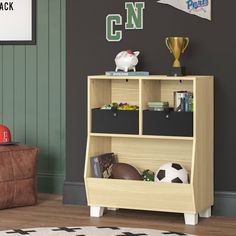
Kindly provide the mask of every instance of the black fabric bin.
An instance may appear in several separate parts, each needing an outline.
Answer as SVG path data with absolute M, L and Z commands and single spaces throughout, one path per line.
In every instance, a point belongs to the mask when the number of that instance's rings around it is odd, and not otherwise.
M 154 111 L 144 110 L 143 113 L 143 134 L 146 135 L 153 135 L 174 136 L 188 136 L 192 137 L 193 135 L 193 113 L 191 112 L 182 112 L 168 111 L 170 112 L 162 111 Z
M 95 133 L 105 133 L 124 134 L 138 134 L 139 132 L 139 111 L 129 110 L 104 110 L 97 108 L 96 109 L 92 109 L 92 132 Z

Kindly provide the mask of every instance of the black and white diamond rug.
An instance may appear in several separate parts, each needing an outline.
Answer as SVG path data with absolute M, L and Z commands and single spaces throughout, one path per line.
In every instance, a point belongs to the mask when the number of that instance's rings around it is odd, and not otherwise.
M 20 236 L 24 235 L 37 236 L 93 236 L 183 236 L 193 236 L 193 235 L 177 232 L 164 231 L 151 229 L 135 228 L 112 227 L 95 227 L 87 226 L 85 227 L 64 227 L 42 228 L 20 229 L 8 230 L 4 231 L 0 231 L 0 236 Z

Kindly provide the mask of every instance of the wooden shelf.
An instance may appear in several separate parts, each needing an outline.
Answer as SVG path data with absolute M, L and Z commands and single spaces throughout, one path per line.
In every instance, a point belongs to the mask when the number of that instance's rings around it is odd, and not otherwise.
M 96 137 L 109 137 L 126 138 L 140 138 L 151 139 L 155 139 L 172 140 L 180 140 L 193 141 L 194 138 L 192 137 L 188 137 L 172 136 L 166 136 L 150 135 L 136 135 L 122 134 L 118 134 L 102 133 L 91 133 L 88 135 Z
M 175 81 L 184 80 L 190 80 L 199 79 L 203 78 L 203 79 L 207 77 L 208 79 L 209 77 L 213 78 L 213 76 L 203 75 L 201 76 L 197 75 L 193 75 L 178 77 L 163 75 L 159 75 L 141 76 L 116 76 L 98 75 L 92 75 L 87 77 L 90 79 L 102 79 L 104 80 L 109 79 L 107 80 L 114 79 L 120 79 L 127 80 L 125 79 L 136 80 L 140 80 L 138 79 L 145 80 L 166 80 L 170 81 L 171 80 Z
M 124 208 L 184 213 L 186 224 L 197 224 L 199 213 L 204 216 L 209 217 L 211 207 L 213 203 L 213 132 L 214 125 L 213 113 L 213 87 L 213 76 L 197 76 L 169 77 L 164 75 L 142 76 L 112 76 L 99 75 L 95 76 L 88 76 L 88 133 L 84 177 L 88 204 L 91 208 L 91 216 L 102 216 L 103 207 Z M 173 184 L 141 181 L 112 179 L 92 178 L 90 158 L 106 152 L 115 152 L 118 156 L 118 161 L 132 165 L 141 171 L 149 169 L 155 172 L 162 164 L 170 162 L 180 163 L 189 171 L 190 184 Z M 170 107 L 174 107 L 174 91 L 192 91 L 194 100 L 194 110 L 189 127 L 183 120 L 191 120 L 186 118 L 175 119 L 171 127 L 169 121 L 163 123 L 162 129 L 151 129 L 154 127 L 161 123 L 159 116 L 148 116 L 144 114 L 148 107 L 148 101 L 165 101 L 169 103 Z M 121 113 L 114 116 L 107 116 L 97 119 L 92 110 L 114 102 L 126 102 L 130 104 L 139 106 L 139 111 L 134 117 L 126 114 L 124 120 Z M 118 116 L 120 123 L 108 122 Z M 97 121 L 99 129 L 93 129 L 94 125 L 93 121 Z M 145 124 L 150 125 L 147 130 Z M 189 132 L 182 132 L 186 128 Z M 142 135 L 150 133 L 155 135 Z M 105 124 L 111 124 L 109 128 Z M 186 136 L 175 136 L 181 134 Z M 102 121 L 103 126 L 99 126 Z M 135 124 L 134 128 L 130 127 Z

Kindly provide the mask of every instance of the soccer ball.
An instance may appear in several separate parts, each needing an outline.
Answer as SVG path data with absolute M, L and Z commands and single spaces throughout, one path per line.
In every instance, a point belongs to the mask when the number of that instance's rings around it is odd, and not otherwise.
M 163 164 L 156 172 L 155 177 L 155 181 L 158 182 L 177 183 L 188 183 L 188 173 L 186 169 L 179 164 L 177 163 L 165 163 L 167 164 Z

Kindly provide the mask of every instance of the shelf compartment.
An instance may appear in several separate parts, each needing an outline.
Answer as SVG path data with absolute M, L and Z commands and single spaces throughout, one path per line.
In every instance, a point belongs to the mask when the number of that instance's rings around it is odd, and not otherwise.
M 149 169 L 155 172 L 161 165 L 169 162 L 173 162 L 178 163 L 185 167 L 191 175 L 192 159 L 193 141 L 175 140 L 144 139 L 122 138 L 116 138 L 112 137 L 111 140 L 111 150 L 118 155 L 118 161 L 132 165 L 139 170 L 140 174 L 144 169 Z
M 118 162 L 126 163 L 131 165 L 138 169 L 141 174 L 144 169 L 149 169 L 155 172 L 163 164 L 170 162 L 174 162 L 180 164 L 188 170 L 190 177 L 193 173 L 192 168 L 192 164 L 193 140 L 169 140 L 161 139 L 143 138 L 123 137 L 123 134 L 122 137 L 92 136 L 89 137 L 89 147 L 87 153 L 86 177 L 91 177 L 91 169 L 90 162 L 89 158 L 93 156 L 108 152 L 114 152 L 118 157 Z
M 118 79 L 118 78 L 111 80 L 113 79 L 107 79 L 103 78 L 105 79 L 90 79 L 89 81 L 88 92 L 88 104 L 90 108 L 96 108 L 101 107 L 106 104 L 109 104 L 115 102 L 129 103 L 131 105 L 139 105 L 139 80 L 134 80 Z
M 152 111 L 146 110 L 144 111 L 143 112 L 143 134 L 146 135 L 157 135 L 178 136 L 185 136 L 192 137 L 193 135 L 193 113 L 191 112 L 179 112 L 171 111 L 167 113 L 168 112 L 160 111 Z
M 148 102 L 159 101 L 163 101 L 168 102 L 170 107 L 174 107 L 174 92 L 177 91 L 189 91 L 193 92 L 193 80 L 182 80 L 178 79 L 168 80 L 157 80 L 147 79 L 149 80 L 144 80 L 143 79 L 141 88 L 142 94 L 142 110 L 144 110 L 148 108 Z
M 186 213 L 190 213 L 195 212 L 195 208 L 194 203 L 192 187 L 190 184 L 174 184 L 140 181 L 126 180 L 108 179 L 90 178 L 86 178 L 86 184 L 89 191 L 88 196 L 88 204 L 92 206 L 99 206 L 119 208 L 135 209 L 160 211 Z
M 92 132 L 97 133 L 105 133 L 126 134 L 138 134 L 139 132 L 139 111 L 135 111 L 115 110 L 117 111 L 110 110 L 92 109 Z

